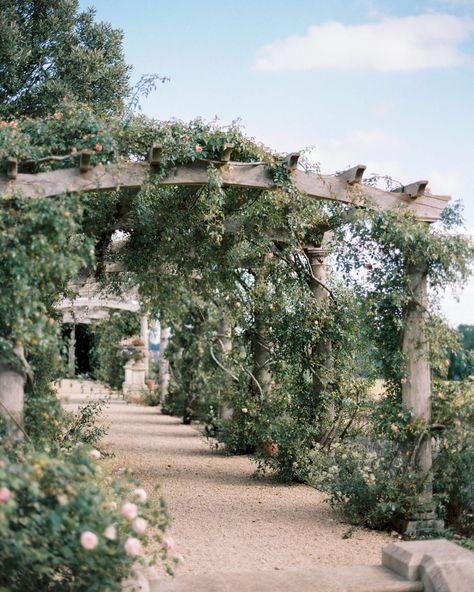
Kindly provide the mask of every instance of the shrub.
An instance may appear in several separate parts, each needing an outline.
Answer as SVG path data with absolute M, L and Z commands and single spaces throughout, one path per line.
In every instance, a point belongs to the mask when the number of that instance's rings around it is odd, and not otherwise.
M 107 427 L 103 425 L 97 425 L 97 420 L 101 413 L 106 402 L 103 398 L 89 401 L 78 408 L 77 411 L 71 412 L 63 411 L 61 429 L 57 437 L 56 442 L 62 450 L 68 450 L 73 448 L 79 444 L 85 444 L 95 448 L 100 448 L 100 442 L 107 432 Z M 102 449 L 100 453 L 104 454 Z
M 153 537 L 160 543 L 160 549 L 153 560 L 158 561 L 169 571 L 172 561 L 168 558 L 163 533 L 168 523 L 168 515 L 162 500 L 158 511 L 153 512 L 142 489 L 130 493 L 130 487 L 105 478 L 94 457 L 99 457 L 99 453 L 81 447 L 65 457 L 52 458 L 34 451 L 18 451 L 5 454 L 0 464 L 0 562 L 2 566 L 0 577 L 0 588 L 14 592 L 22 592 L 26 590 L 87 592 L 120 590 L 120 581 L 131 574 L 135 562 L 140 560 L 139 547 L 146 547 Z M 157 534 L 149 537 L 148 532 L 156 530 Z M 128 498 L 128 505 L 119 505 Z M 136 521 L 136 515 L 144 519 Z M 142 532 L 148 524 L 147 532 Z
M 474 385 L 470 382 L 453 382 L 441 381 L 435 384 L 434 393 L 434 420 L 441 430 L 435 447 L 434 470 L 434 490 L 442 497 L 442 510 L 447 523 L 454 527 L 457 531 L 466 536 L 474 537 Z

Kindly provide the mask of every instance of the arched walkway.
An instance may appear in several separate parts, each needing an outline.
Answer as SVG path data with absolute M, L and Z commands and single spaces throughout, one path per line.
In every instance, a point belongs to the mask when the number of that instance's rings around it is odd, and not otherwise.
M 246 457 L 228 457 L 211 449 L 195 428 L 182 425 L 178 419 L 159 414 L 156 408 L 128 404 L 115 396 L 104 414 L 104 421 L 111 424 L 105 445 L 116 455 L 112 461 L 115 471 L 128 466 L 150 493 L 158 482 L 171 511 L 174 523 L 170 532 L 176 542 L 177 551 L 183 555 L 185 561 L 179 568 L 179 574 L 197 574 L 267 570 L 293 568 L 314 568 L 320 566 L 363 565 L 380 564 L 381 548 L 392 540 L 388 534 L 355 528 L 350 538 L 343 538 L 350 528 L 332 511 L 321 493 L 305 485 L 283 485 L 269 477 L 254 479 L 255 465 Z M 71 392 L 70 405 L 79 401 L 78 389 L 68 387 L 69 381 L 64 381 L 63 392 Z M 86 383 L 85 394 L 90 393 L 90 383 Z

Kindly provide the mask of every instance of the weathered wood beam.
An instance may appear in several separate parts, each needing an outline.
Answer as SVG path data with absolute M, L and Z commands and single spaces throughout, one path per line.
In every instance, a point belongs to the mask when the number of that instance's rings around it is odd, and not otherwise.
M 6 162 L 7 166 L 6 168 L 6 172 L 7 178 L 11 180 L 15 180 L 17 178 L 18 172 L 18 163 L 17 158 L 13 157 L 9 157 Z
M 362 182 L 363 175 L 366 169 L 366 165 L 358 165 L 347 170 L 337 173 L 337 176 L 342 178 L 346 180 L 349 185 L 357 184 Z
M 151 147 L 149 157 L 149 163 L 151 167 L 154 167 L 159 166 L 161 159 L 163 148 L 161 144 L 155 144 Z
M 428 180 L 421 180 L 407 185 L 401 186 L 403 187 L 393 189 L 392 192 L 397 193 L 404 193 L 408 195 L 413 199 L 415 199 L 420 196 L 423 195 L 429 182 Z
M 88 150 L 83 150 L 80 154 L 79 169 L 81 174 L 82 173 L 86 173 L 92 169 L 92 167 L 90 163 L 92 154 L 92 152 Z
M 20 173 L 15 180 L 9 180 L 0 175 L 0 195 L 18 191 L 29 197 L 50 197 L 61 194 L 82 191 L 109 190 L 120 188 L 128 188 L 138 190 L 148 177 L 150 166 L 146 163 L 127 163 L 121 164 L 99 165 L 81 174 L 77 168 L 64 169 L 34 174 Z M 451 198 L 447 196 L 421 195 L 414 200 L 409 193 L 389 192 L 357 183 L 351 185 L 342 177 L 303 171 L 296 169 L 293 172 L 293 179 L 299 191 L 315 199 L 332 201 L 359 206 L 366 206 L 387 210 L 403 205 L 416 214 L 422 221 L 433 222 L 437 220 Z M 268 190 L 277 189 L 271 175 L 263 163 L 244 163 L 231 161 L 220 169 L 223 186 Z M 221 166 L 219 161 L 198 160 L 193 163 L 172 168 L 165 179 L 159 180 L 162 186 L 184 185 L 193 186 L 208 185 L 208 165 Z
M 289 170 L 295 170 L 297 167 L 298 161 L 302 153 L 298 152 L 292 152 L 294 153 L 290 153 L 284 158 L 283 162 Z
M 230 162 L 231 156 L 232 151 L 234 147 L 234 145 L 230 143 L 225 143 L 222 150 L 220 154 L 220 161 L 225 162 Z

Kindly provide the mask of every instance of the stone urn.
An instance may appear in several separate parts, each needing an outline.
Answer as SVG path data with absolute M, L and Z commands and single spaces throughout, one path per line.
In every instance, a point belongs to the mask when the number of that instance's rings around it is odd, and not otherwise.
M 154 389 L 155 385 L 155 380 L 151 379 L 147 379 L 146 381 L 145 379 L 145 383 L 148 389 L 151 391 Z

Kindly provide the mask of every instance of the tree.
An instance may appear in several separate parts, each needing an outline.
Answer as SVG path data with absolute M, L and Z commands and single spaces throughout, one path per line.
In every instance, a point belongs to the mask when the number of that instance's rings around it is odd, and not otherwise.
M 460 343 L 461 347 L 460 351 L 452 352 L 450 356 L 450 364 L 448 378 L 452 380 L 461 380 L 465 379 L 470 375 L 474 374 L 474 325 L 460 324 L 457 329 L 460 335 Z
M 109 24 L 95 22 L 95 9 L 78 12 L 78 0 L 2 0 L 0 7 L 0 118 L 10 118 L 17 114 L 36 116 L 52 113 L 65 96 L 72 100 L 89 103 L 98 113 L 116 113 L 122 111 L 124 99 L 129 94 L 129 67 L 125 62 L 122 46 L 122 32 Z

